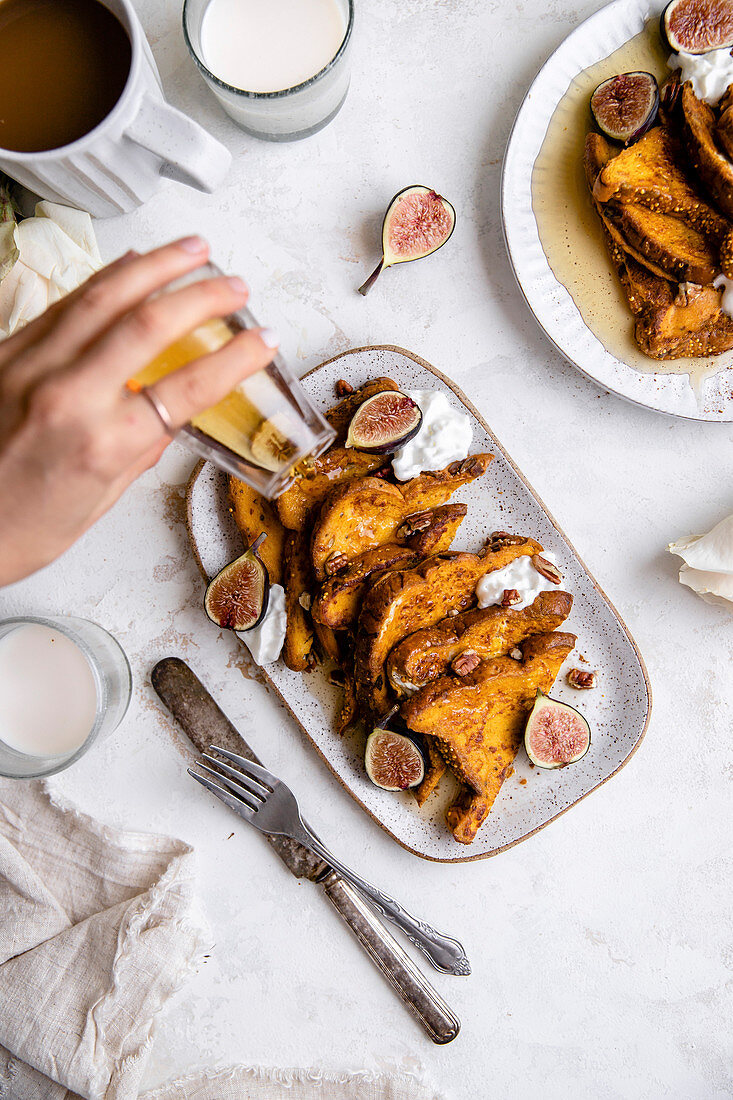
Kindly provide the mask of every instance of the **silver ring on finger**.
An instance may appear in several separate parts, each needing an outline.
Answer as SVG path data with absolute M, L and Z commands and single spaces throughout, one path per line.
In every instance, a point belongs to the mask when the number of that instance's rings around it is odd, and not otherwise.
M 156 393 L 152 387 L 142 387 L 140 392 L 147 400 L 158 416 L 167 434 L 173 437 L 178 433 L 168 409 Z

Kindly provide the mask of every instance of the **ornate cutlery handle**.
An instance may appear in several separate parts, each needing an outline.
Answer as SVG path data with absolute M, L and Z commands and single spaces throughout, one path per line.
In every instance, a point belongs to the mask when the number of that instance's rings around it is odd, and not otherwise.
M 454 1040 L 460 1030 L 460 1022 L 445 1001 L 430 984 L 411 958 L 407 955 L 370 906 L 353 887 L 333 871 L 329 871 L 326 877 L 320 881 L 332 904 L 404 1002 L 436 1044 L 445 1044 Z
M 471 973 L 471 968 L 463 947 L 458 941 L 439 932 L 428 924 L 415 918 L 405 910 L 392 898 L 363 879 L 335 858 L 304 823 L 304 837 L 297 837 L 326 861 L 336 872 L 353 885 L 384 919 L 399 927 L 407 937 L 439 971 L 465 977 Z

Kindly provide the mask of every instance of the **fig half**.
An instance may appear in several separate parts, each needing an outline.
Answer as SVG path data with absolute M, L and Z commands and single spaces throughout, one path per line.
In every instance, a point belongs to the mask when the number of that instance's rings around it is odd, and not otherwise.
M 377 786 L 384 790 L 391 791 L 405 790 L 418 786 L 423 780 L 425 773 L 425 761 L 421 748 L 412 738 L 390 730 L 378 727 L 372 731 L 367 741 L 365 753 L 365 766 L 370 779 Z
M 266 538 L 264 531 L 241 556 L 227 565 L 212 579 L 207 587 L 204 602 L 207 616 L 220 627 L 240 631 L 247 631 L 259 625 L 267 610 L 269 598 L 269 577 L 267 569 L 257 553 L 259 547 Z
M 452 205 L 433 190 L 422 185 L 413 185 L 399 192 L 391 201 L 384 218 L 382 230 L 383 255 L 377 267 L 359 289 L 359 293 L 366 295 L 384 268 L 428 256 L 444 245 L 453 233 L 456 216 Z
M 717 49 L 730 48 L 733 44 L 733 6 L 729 0 L 671 0 L 662 13 L 660 20 L 660 28 L 662 36 L 673 51 L 694 54 L 704 54 Z
M 595 122 L 603 134 L 612 140 L 629 145 L 639 139 L 653 124 L 657 116 L 659 105 L 659 89 L 656 78 L 649 72 L 629 72 L 614 76 L 601 83 L 593 92 L 590 105 Z
M 584 717 L 572 707 L 551 698 L 539 690 L 525 729 L 525 747 L 530 760 L 540 768 L 551 769 L 567 766 L 582 759 L 589 750 L 591 739 L 590 727 Z
M 416 435 L 422 424 L 422 413 L 416 402 L 402 391 L 383 391 L 370 398 L 358 407 L 349 425 L 346 446 L 377 454 L 389 454 L 401 448 Z

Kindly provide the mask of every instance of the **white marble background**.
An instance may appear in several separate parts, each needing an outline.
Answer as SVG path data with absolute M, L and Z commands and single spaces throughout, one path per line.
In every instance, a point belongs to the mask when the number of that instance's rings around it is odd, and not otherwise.
M 733 622 L 724 611 L 704 604 L 676 582 L 676 562 L 663 549 L 674 536 L 705 530 L 731 509 L 731 426 L 670 420 L 602 393 L 561 360 L 545 341 L 517 292 L 504 252 L 497 204 L 504 143 L 526 86 L 547 55 L 594 5 L 473 0 L 358 0 L 353 84 L 343 111 L 326 131 L 296 146 L 266 145 L 237 132 L 201 83 L 181 41 L 179 0 L 140 0 L 141 14 L 170 99 L 206 124 L 235 153 L 232 174 L 217 196 L 203 197 L 174 184 L 138 213 L 97 226 L 105 257 L 197 230 L 208 236 L 219 264 L 251 281 L 255 314 L 281 331 L 285 356 L 300 370 L 352 346 L 384 342 L 404 345 L 455 378 L 478 406 L 624 616 L 648 663 L 656 703 L 647 739 L 626 770 L 551 827 L 492 861 L 452 866 L 423 863 L 402 850 L 354 805 L 263 687 L 244 676 L 242 650 L 203 617 L 201 581 L 186 546 L 182 492 L 193 461 L 178 445 L 58 564 L 0 594 L 0 614 L 71 611 L 97 620 L 118 636 L 133 662 L 136 684 L 132 711 L 112 739 L 53 783 L 88 811 L 113 824 L 174 833 L 198 848 L 201 898 L 214 930 L 212 958 L 161 1015 L 147 1086 L 197 1066 L 228 1063 L 416 1071 L 454 1098 L 719 1098 L 732 1096 L 731 762 Z M 368 876 L 465 942 L 475 968 L 470 980 L 435 976 L 435 983 L 463 1020 L 462 1034 L 446 1049 L 430 1045 L 314 886 L 294 881 L 263 843 L 187 779 L 174 728 L 156 705 L 147 677 L 155 660 L 170 653 L 187 658 L 260 754 L 295 787 L 322 836 Z M 450 246 L 428 261 L 385 273 L 367 300 L 354 291 L 376 262 L 382 210 L 393 193 L 414 181 L 432 185 L 452 200 L 459 216 Z

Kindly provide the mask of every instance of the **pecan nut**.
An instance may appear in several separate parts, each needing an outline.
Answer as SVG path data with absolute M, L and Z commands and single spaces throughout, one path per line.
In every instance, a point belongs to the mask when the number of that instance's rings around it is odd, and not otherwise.
M 474 650 L 466 650 L 455 657 L 451 663 L 451 667 L 455 674 L 460 677 L 464 677 L 476 669 L 480 662 L 480 657 Z
M 510 607 L 522 601 L 521 595 L 517 589 L 505 589 L 500 602 L 500 606 L 505 608 Z
M 428 510 L 416 512 L 406 516 L 402 524 L 399 528 L 397 532 L 398 537 L 405 538 L 425 530 L 429 528 L 434 519 L 432 511 Z
M 348 564 L 348 560 L 345 553 L 337 551 L 329 556 L 325 563 L 325 571 L 327 576 L 332 576 L 345 568 Z
M 519 545 L 526 541 L 524 537 L 520 535 L 514 535 L 508 532 L 502 530 L 491 533 L 487 541 L 487 546 L 490 551 L 494 552 L 506 546 Z
M 580 690 L 588 690 L 594 688 L 597 682 L 596 672 L 578 669 L 572 669 L 567 672 L 566 679 L 569 685 Z
M 343 379 L 338 379 L 335 384 L 335 392 L 337 397 L 342 398 L 354 392 L 352 385 Z
M 550 562 L 539 554 L 536 554 L 531 556 L 531 562 L 536 571 L 552 583 L 559 584 L 562 582 L 562 575 L 556 567 Z

